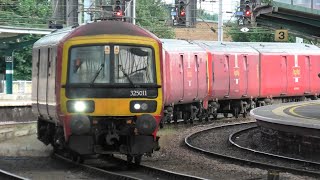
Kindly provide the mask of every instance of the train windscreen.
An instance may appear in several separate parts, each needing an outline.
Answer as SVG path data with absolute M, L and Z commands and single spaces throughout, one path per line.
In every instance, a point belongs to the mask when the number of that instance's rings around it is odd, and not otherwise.
M 70 51 L 69 60 L 68 80 L 68 84 L 143 84 L 156 84 L 155 69 L 155 63 L 153 49 L 149 47 L 145 47 L 125 45 L 117 45 L 100 45 L 82 46 L 72 47 Z

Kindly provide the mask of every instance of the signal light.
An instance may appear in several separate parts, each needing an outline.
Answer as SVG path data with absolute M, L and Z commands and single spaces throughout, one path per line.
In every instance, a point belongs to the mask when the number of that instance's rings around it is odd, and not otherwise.
M 184 1 L 180 1 L 179 4 L 180 5 L 179 10 L 179 15 L 181 16 L 185 16 L 186 14 L 185 9 L 185 5 Z
M 247 0 L 246 2 L 245 0 L 245 10 L 244 8 L 245 12 L 245 16 L 247 17 L 251 17 L 252 7 L 252 6 L 251 2 Z
M 120 12 L 116 12 L 117 17 L 118 16 L 121 16 L 123 14 Z
M 247 10 L 245 13 L 246 16 L 251 16 L 251 12 Z
M 180 13 L 180 16 L 185 16 L 186 15 L 184 10 L 183 9 Z

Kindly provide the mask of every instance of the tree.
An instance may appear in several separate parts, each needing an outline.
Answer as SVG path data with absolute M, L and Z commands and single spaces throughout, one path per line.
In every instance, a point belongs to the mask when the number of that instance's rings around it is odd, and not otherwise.
M 159 0 L 137 0 L 136 7 L 136 17 L 138 17 L 136 20 L 136 24 L 144 28 L 145 28 L 156 35 L 157 37 L 162 38 L 174 38 L 175 34 L 172 28 L 167 26 L 166 22 L 169 18 L 169 14 L 167 9 L 163 1 Z
M 4 2 L 0 0 L 0 4 L 4 4 L 0 8 L 0 16 L 1 24 L 8 25 L 13 25 L 17 26 L 19 25 L 31 27 L 46 27 L 47 25 L 47 20 L 51 15 L 51 10 L 50 1 L 44 0 L 21 0 L 17 1 L 13 0 L 8 0 Z
M 5 25 L 17 26 L 32 27 L 47 27 L 47 20 L 51 15 L 51 8 L 50 1 L 44 0 L 4 0 L 0 0 L 0 24 Z M 7 49 L 5 52 L 11 54 L 11 52 L 14 48 L 14 69 L 13 80 L 31 80 L 32 53 L 32 44 L 25 46 L 21 49 L 18 42 L 15 40 L 6 43 L 10 45 L 10 49 Z M 19 41 L 22 45 L 26 41 L 34 41 L 40 38 L 42 36 L 35 36 L 27 35 L 23 37 L 24 38 L 19 37 Z M 1 56 L 2 56 L 0 64 L 0 73 L 5 73 L 5 68 L 4 55 L 2 52 Z

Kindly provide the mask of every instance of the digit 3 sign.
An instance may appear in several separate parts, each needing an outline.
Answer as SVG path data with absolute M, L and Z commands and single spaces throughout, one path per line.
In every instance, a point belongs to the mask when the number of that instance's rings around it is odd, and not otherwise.
M 279 30 L 275 30 L 275 41 L 280 42 L 287 42 L 288 40 L 288 30 L 281 29 Z

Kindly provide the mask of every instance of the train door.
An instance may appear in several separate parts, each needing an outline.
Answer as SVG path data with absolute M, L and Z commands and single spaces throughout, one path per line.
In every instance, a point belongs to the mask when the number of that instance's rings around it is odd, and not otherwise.
M 241 95 L 243 96 L 241 97 L 246 97 L 248 94 L 248 86 L 249 88 L 248 81 L 249 77 L 248 62 L 248 56 L 246 55 L 241 56 L 243 57 L 243 62 L 242 60 L 243 66 L 243 72 L 242 70 L 243 74 L 242 78 L 243 86 L 243 91 Z
M 184 65 L 184 55 L 180 55 L 180 59 L 179 63 L 180 62 L 179 66 L 180 70 L 179 69 L 181 76 L 181 81 L 179 82 L 183 83 L 181 85 L 183 86 L 179 86 L 179 89 L 181 89 L 180 96 L 180 101 L 183 101 L 184 100 L 185 82 L 185 73 L 184 68 L 185 70 Z M 182 87 L 184 88 L 181 88 Z
M 49 91 L 49 77 L 50 73 L 49 72 L 50 68 L 51 58 L 52 49 L 50 48 L 48 48 L 47 58 L 47 62 L 46 77 L 46 99 L 45 97 L 46 101 L 46 106 L 47 114 L 50 118 L 49 111 L 49 109 L 48 104 L 50 103 L 49 96 L 50 98 Z
M 220 99 L 229 97 L 230 83 L 229 61 L 229 57 L 228 55 L 220 54 L 214 54 L 213 57 L 212 64 L 211 64 L 213 72 L 213 80 L 212 78 L 213 84 L 213 96 Z
M 237 54 L 233 54 L 231 55 L 226 55 L 227 60 L 230 68 L 229 71 L 229 77 L 230 81 L 229 90 L 229 94 L 230 98 L 234 98 L 238 97 L 240 84 L 241 80 L 240 75 L 240 71 L 239 62 L 237 56 Z M 226 95 L 225 97 L 227 97 Z
M 304 86 L 305 88 L 304 93 L 306 94 L 310 94 L 311 92 L 311 67 L 310 56 L 304 56 L 304 67 L 305 65 L 304 70 L 305 68 L 304 73 Z
M 212 70 L 207 69 L 207 55 L 208 54 L 205 53 L 197 55 L 196 59 L 197 61 L 197 85 L 198 89 L 197 94 L 198 99 L 202 99 L 206 97 L 208 94 L 208 79 L 209 77 L 212 79 L 211 75 L 207 74 L 208 72 L 212 72 Z M 212 77 L 214 74 L 215 73 L 212 73 Z M 211 86 L 210 89 L 211 91 Z
M 166 85 L 168 97 L 167 101 L 169 102 L 173 102 L 178 103 L 182 100 L 183 100 L 183 93 L 184 91 L 182 87 L 184 87 L 184 82 L 183 75 L 184 77 L 183 62 L 183 54 L 173 53 L 175 52 L 169 52 L 166 61 L 165 65 L 166 69 L 166 74 L 167 78 Z
M 314 95 L 319 95 L 320 89 L 320 77 L 319 79 L 318 74 L 320 71 L 320 55 L 318 54 L 313 54 L 309 56 L 310 64 L 310 85 L 311 93 Z
M 281 94 L 279 95 L 285 95 L 287 94 L 287 90 L 288 80 L 287 81 L 288 76 L 287 69 L 287 56 L 282 56 L 281 61 L 281 77 L 280 75 L 281 82 L 281 90 L 280 88 Z
M 194 55 L 195 75 L 197 76 L 194 78 L 195 82 L 194 82 L 196 90 L 195 93 L 196 91 L 195 99 L 198 99 L 199 95 L 199 64 L 198 55 Z
M 49 115 L 51 118 L 55 117 L 55 111 L 56 101 L 55 96 L 56 98 L 55 89 L 56 71 L 56 58 L 57 60 L 56 52 L 55 48 L 50 48 L 50 56 L 48 64 L 48 78 L 47 85 L 48 89 L 47 96 L 47 106 Z
M 50 50 L 49 48 L 42 48 L 44 49 L 40 49 L 40 53 L 39 68 L 39 73 L 37 90 L 38 92 L 38 104 L 40 113 L 44 118 L 48 119 L 47 99 L 47 90 L 48 72 L 47 74 L 48 68 L 48 62 Z
M 39 105 L 39 93 L 38 89 L 39 85 L 39 72 L 40 54 L 40 49 L 34 49 L 33 52 L 33 57 L 32 55 L 33 60 L 32 69 L 32 109 L 34 113 L 40 114 Z

